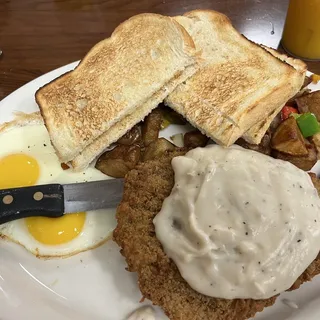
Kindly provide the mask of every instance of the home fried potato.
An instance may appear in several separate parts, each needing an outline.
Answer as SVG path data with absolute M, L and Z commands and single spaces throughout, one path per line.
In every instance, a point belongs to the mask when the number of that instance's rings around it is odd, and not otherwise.
M 299 168 L 305 171 L 309 171 L 316 164 L 317 160 L 317 152 L 315 147 L 314 144 L 310 143 L 306 143 L 306 146 L 308 153 L 306 156 L 295 156 L 277 151 L 275 149 L 272 153 L 272 156 L 275 158 L 291 162 L 293 164 Z
M 141 131 L 139 127 L 139 126 L 136 125 L 130 130 L 122 137 L 117 141 L 117 144 L 125 145 L 127 146 L 135 144 L 139 144 L 141 141 Z
M 136 166 L 140 159 L 141 149 L 140 151 L 140 146 L 135 145 L 127 146 L 123 145 L 119 145 L 112 150 L 108 151 L 101 155 L 97 162 L 95 167 L 102 172 L 107 175 L 116 178 L 122 178 L 132 169 Z
M 143 161 L 153 160 L 156 159 L 161 156 L 167 151 L 174 150 L 176 149 L 176 146 L 164 138 L 160 138 L 150 143 L 146 148 L 144 152 L 143 159 Z
M 299 111 L 302 113 L 310 112 L 314 114 L 319 122 L 320 120 L 320 90 L 318 90 L 303 96 L 296 99 L 296 102 L 298 106 Z
M 145 146 L 147 146 L 154 141 L 158 139 L 159 133 L 163 119 L 163 115 L 162 111 L 158 108 L 154 110 L 147 116 L 142 124 L 142 129 L 141 127 L 142 133 L 142 139 Z
M 290 117 L 282 122 L 278 127 L 274 133 L 271 140 L 271 147 L 276 150 L 282 153 L 294 156 L 308 156 L 308 151 L 305 144 L 304 138 L 300 130 L 294 117 Z
M 185 133 L 184 138 L 184 146 L 188 148 L 206 147 L 204 146 L 206 146 L 209 140 L 209 138 L 201 133 L 199 130 L 195 130 L 193 131 L 192 131 Z

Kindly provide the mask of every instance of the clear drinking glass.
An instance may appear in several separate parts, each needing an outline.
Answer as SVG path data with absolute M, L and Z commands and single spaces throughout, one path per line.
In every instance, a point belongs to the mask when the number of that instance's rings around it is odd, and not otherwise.
M 284 48 L 288 53 L 306 60 L 320 60 L 320 0 L 290 0 L 289 6 L 284 29 L 282 39 L 282 44 Z

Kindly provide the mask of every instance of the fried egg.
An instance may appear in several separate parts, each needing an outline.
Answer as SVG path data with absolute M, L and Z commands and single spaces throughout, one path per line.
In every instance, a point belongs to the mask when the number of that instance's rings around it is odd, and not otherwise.
M 55 183 L 76 183 L 109 179 L 110 178 L 93 167 L 81 172 L 74 172 L 70 169 L 64 171 L 51 144 L 47 131 L 40 118 L 37 124 L 19 126 L 19 123 L 9 130 L 0 129 L 0 189 Z M 115 210 L 111 209 L 100 210 L 67 214 L 60 218 L 34 217 L 13 221 L 0 225 L 0 236 L 19 244 L 38 257 L 64 257 L 97 247 L 108 239 L 116 225 Z

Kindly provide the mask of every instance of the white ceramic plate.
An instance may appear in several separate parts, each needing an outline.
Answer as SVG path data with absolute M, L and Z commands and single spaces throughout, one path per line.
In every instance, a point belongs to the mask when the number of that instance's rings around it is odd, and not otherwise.
M 0 320 L 40 319 L 53 320 L 64 320 L 68 319 L 85 320 L 125 320 L 128 314 L 141 305 L 139 302 L 141 295 L 138 288 L 135 274 L 125 271 L 126 264 L 120 254 L 117 245 L 110 240 L 101 247 L 66 259 L 54 260 L 39 260 L 20 246 L 0 239 Z M 255 319 L 266 320 L 277 320 L 288 319 L 292 320 L 313 319 L 320 319 L 320 276 L 298 290 L 281 295 L 274 306 L 257 315 Z M 32 112 L 38 109 L 34 99 L 34 94 L 37 89 L 58 76 L 74 68 L 77 63 L 73 63 L 42 76 L 19 89 L 0 102 L 0 123 L 12 120 L 14 111 Z M 172 126 L 162 133 L 167 137 L 183 130 L 188 130 L 183 126 Z M 300 309 L 294 309 L 283 303 L 283 299 L 290 299 L 298 305 Z M 160 310 L 157 309 L 157 320 L 167 319 Z M 312 89 L 320 89 L 320 84 L 311 86 Z M 142 304 L 151 304 L 148 300 Z

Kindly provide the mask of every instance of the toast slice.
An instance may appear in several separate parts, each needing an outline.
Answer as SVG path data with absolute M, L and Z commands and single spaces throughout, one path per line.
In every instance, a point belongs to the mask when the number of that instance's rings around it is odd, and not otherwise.
M 230 146 L 249 129 L 261 120 L 266 118 L 277 108 L 283 104 L 298 92 L 304 80 L 304 73 L 297 70 L 287 63 L 282 61 L 260 46 L 248 40 L 234 29 L 229 19 L 224 15 L 214 11 L 197 10 L 175 18 L 188 32 L 192 37 L 197 47 L 202 49 L 204 62 L 198 72 L 192 77 L 180 86 L 170 95 L 165 100 L 166 104 L 187 118 L 188 121 L 216 142 L 225 146 Z
M 154 14 L 141 14 L 131 18 L 118 26 L 110 38 L 102 41 L 93 47 L 75 70 L 64 75 L 41 88 L 36 94 L 36 99 L 50 136 L 52 143 L 61 162 L 71 162 L 84 149 L 116 123 L 132 113 L 151 98 L 160 90 L 164 90 L 168 82 L 184 73 L 185 69 L 196 64 L 198 56 L 192 39 L 183 27 L 172 18 Z
M 119 139 L 136 124 L 141 121 L 155 108 L 163 101 L 165 97 L 175 89 L 177 85 L 188 79 L 191 76 L 197 71 L 197 66 L 193 65 L 186 68 L 182 74 L 168 82 L 166 86 L 153 95 L 148 101 L 138 108 L 132 113 L 123 118 L 122 120 L 115 124 L 88 146 L 77 156 L 69 163 L 75 171 L 81 171 L 87 168 L 92 161 L 103 152 L 106 148 Z
M 271 123 L 278 113 L 280 112 L 284 105 L 280 105 L 272 112 L 270 114 L 267 118 L 263 120 L 251 127 L 248 131 L 244 133 L 243 137 L 248 143 L 255 144 L 259 144 L 261 141 L 264 135 L 268 129 Z M 304 78 L 307 70 L 307 67 L 305 63 L 298 59 L 291 58 L 284 54 L 282 54 L 275 50 L 271 48 L 262 45 L 263 48 L 279 59 L 287 63 L 297 70 L 299 73 L 304 74 Z

